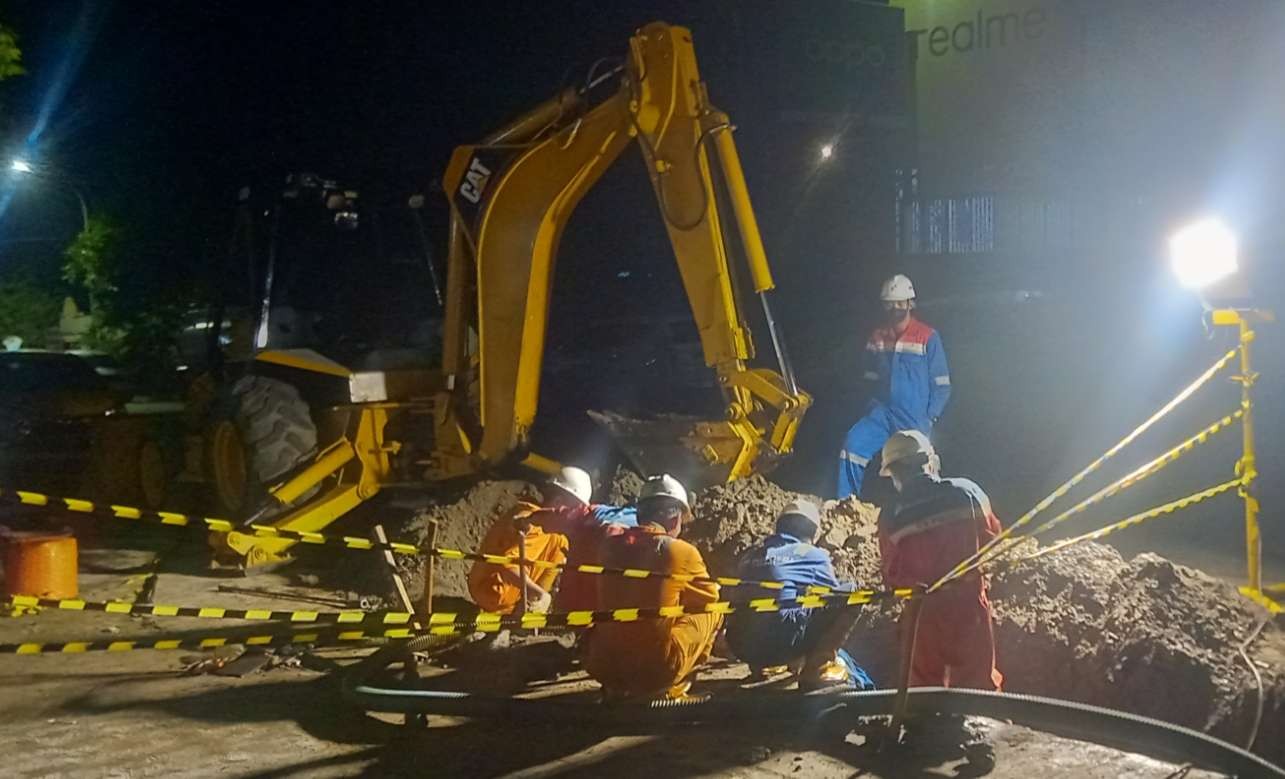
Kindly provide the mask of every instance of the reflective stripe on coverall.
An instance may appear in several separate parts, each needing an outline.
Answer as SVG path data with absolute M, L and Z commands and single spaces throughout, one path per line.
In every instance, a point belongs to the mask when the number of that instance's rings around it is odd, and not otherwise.
M 880 327 L 873 332 L 866 346 L 863 362 L 863 378 L 872 383 L 873 393 L 864 416 L 848 430 L 839 458 L 837 497 L 841 499 L 855 494 L 859 496 L 866 467 L 892 434 L 901 430 L 915 429 L 930 435 L 934 421 L 942 414 L 950 396 L 950 377 L 941 338 L 936 330 L 912 317 L 906 329 L 899 338 L 891 327 Z
M 895 512 L 881 512 L 878 531 L 881 553 L 881 566 L 886 584 L 892 588 L 932 584 L 1000 532 L 1000 525 L 983 490 L 970 479 L 939 479 L 925 475 L 904 486 Z M 911 686 L 946 686 L 993 690 L 1001 689 L 1003 677 L 996 667 L 991 608 L 987 595 L 986 579 L 976 572 L 926 598 L 922 603 L 910 681 Z

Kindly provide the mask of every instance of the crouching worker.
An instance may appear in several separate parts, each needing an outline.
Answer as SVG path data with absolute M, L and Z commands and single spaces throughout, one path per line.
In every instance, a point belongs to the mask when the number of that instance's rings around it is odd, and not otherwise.
M 697 548 L 678 538 L 683 522 L 690 518 L 690 506 L 685 488 L 668 474 L 649 478 L 640 491 L 637 507 L 637 526 L 602 542 L 602 563 L 608 567 L 642 569 L 679 578 L 603 576 L 598 581 L 599 609 L 652 608 L 680 606 L 693 611 L 718 600 L 719 588 L 716 583 L 690 580 L 710 576 Z M 602 686 L 607 700 L 684 699 L 699 666 L 709 658 L 723 615 L 714 613 L 688 613 L 680 616 L 642 619 L 630 622 L 605 622 L 592 627 L 583 666 Z
M 873 690 L 873 682 L 842 647 L 860 614 L 858 608 L 805 608 L 797 606 L 759 614 L 748 608 L 736 609 L 728 619 L 727 640 L 734 653 L 749 665 L 759 679 L 801 670 L 798 687 L 805 691 L 840 685 Z M 778 591 L 758 590 L 784 600 L 807 594 L 808 587 L 821 586 L 840 591 L 852 591 L 852 584 L 839 584 L 828 553 L 813 544 L 820 530 L 820 513 L 815 503 L 800 501 L 788 505 L 777 518 L 775 533 L 744 554 L 737 565 L 740 578 L 784 582 L 786 587 Z M 738 589 L 759 589 L 750 584 Z
M 565 562 L 568 543 L 566 536 L 545 529 L 540 520 L 550 511 L 571 510 L 584 503 L 577 495 L 552 482 L 542 489 L 543 506 L 521 500 L 509 511 L 501 514 L 489 529 L 479 548 L 480 553 L 510 557 L 524 562 L 505 565 L 478 561 L 471 568 L 468 579 L 469 592 L 473 600 L 483 611 L 511 615 L 520 605 L 531 612 L 547 612 L 552 601 L 552 589 L 559 572 L 556 566 Z
M 926 586 L 933 584 L 1001 532 L 988 498 L 978 485 L 968 479 L 939 477 L 939 460 L 927 436 L 914 429 L 894 434 L 883 447 L 881 475 L 890 476 L 899 495 L 895 511 L 881 513 L 878 528 L 883 576 L 890 587 Z M 916 643 L 910 671 L 910 686 L 945 686 L 1000 691 L 1003 677 L 996 667 L 991 608 L 987 595 L 987 582 L 977 570 L 922 600 Z M 903 612 L 902 630 L 908 630 L 909 608 Z
M 538 520 L 545 530 L 566 536 L 569 544 L 564 567 L 554 598 L 554 609 L 558 612 L 598 609 L 597 588 L 600 576 L 577 571 L 579 565 L 601 565 L 601 547 L 606 538 L 622 533 L 626 528 L 637 526 L 634 507 L 619 507 L 591 503 L 592 482 L 588 472 L 568 465 L 550 480 L 550 488 L 563 491 L 567 495 L 562 506 L 542 512 Z

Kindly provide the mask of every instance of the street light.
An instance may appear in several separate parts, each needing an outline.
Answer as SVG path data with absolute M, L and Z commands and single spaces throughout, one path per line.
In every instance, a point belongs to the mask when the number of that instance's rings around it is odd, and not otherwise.
M 9 169 L 13 172 L 25 175 L 32 175 L 38 178 L 54 181 L 63 185 L 75 196 L 79 204 L 82 221 L 82 229 L 87 230 L 89 226 L 89 218 L 86 197 L 67 177 L 51 173 L 46 167 L 38 169 L 27 160 L 20 158 L 15 158 L 10 162 Z
M 1226 225 L 1216 218 L 1206 218 L 1182 228 L 1172 236 L 1169 242 L 1171 265 L 1181 284 L 1190 289 L 1204 289 L 1238 271 L 1238 242 L 1236 236 Z
M 1248 583 L 1241 592 L 1262 597 L 1261 558 L 1261 535 L 1258 521 L 1259 505 L 1255 482 L 1257 478 L 1252 389 L 1258 377 L 1251 367 L 1251 345 L 1255 339 L 1254 323 L 1275 321 L 1271 311 L 1229 307 L 1211 308 L 1202 291 L 1201 296 L 1213 326 L 1237 327 L 1240 357 L 1240 374 L 1232 378 L 1241 385 L 1242 456 L 1236 467 L 1238 475 L 1243 479 L 1239 493 L 1244 502 Z M 1206 218 L 1182 228 L 1171 237 L 1169 243 L 1171 266 L 1180 283 L 1189 289 L 1205 291 L 1239 272 L 1237 236 L 1217 218 Z
M 835 150 L 834 145 L 830 143 L 825 143 L 820 148 L 820 158 L 822 162 L 830 160 L 833 156 Z

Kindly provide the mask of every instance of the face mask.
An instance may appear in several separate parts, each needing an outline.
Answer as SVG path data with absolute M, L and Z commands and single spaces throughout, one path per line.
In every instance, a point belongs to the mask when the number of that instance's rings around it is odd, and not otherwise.
M 887 318 L 890 324 L 895 325 L 899 325 L 903 323 L 908 319 L 910 312 L 908 309 L 889 309 L 887 312 Z

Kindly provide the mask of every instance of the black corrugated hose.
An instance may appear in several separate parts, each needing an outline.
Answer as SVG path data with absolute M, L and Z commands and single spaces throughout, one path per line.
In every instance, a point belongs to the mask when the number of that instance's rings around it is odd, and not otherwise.
M 838 692 L 806 695 L 795 692 L 773 692 L 747 697 L 666 702 L 663 706 L 586 704 L 546 699 L 523 699 L 479 696 L 472 693 L 379 687 L 368 680 L 394 662 L 431 644 L 432 636 L 384 646 L 346 671 L 342 689 L 345 700 L 370 712 L 394 713 L 605 725 L 659 725 L 706 722 L 713 723 L 771 719 L 794 721 L 840 714 L 854 718 L 891 715 L 896 690 Z M 1284 770 L 1245 750 L 1192 729 L 1105 708 L 1035 696 L 942 688 L 915 688 L 910 691 L 912 709 L 918 714 L 933 712 L 1007 720 L 1039 730 L 1169 760 L 1190 762 L 1196 765 L 1240 777 L 1285 777 Z

